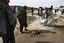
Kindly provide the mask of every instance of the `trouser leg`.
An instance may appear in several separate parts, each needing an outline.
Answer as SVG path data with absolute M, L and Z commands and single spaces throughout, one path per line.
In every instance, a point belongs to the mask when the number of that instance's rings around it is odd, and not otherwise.
M 11 43 L 15 43 L 15 40 L 14 33 L 11 29 L 9 33 L 8 31 L 8 35 L 9 41 Z
M 44 21 L 44 26 L 48 26 L 47 25 L 48 20 L 46 19 L 45 23 Z
M 19 19 L 20 27 L 20 32 L 23 32 L 23 21 L 20 17 Z
M 13 30 L 11 29 L 13 28 L 7 28 L 7 34 L 4 34 L 2 35 L 3 43 L 15 43 L 15 39 Z
M 7 34 L 3 34 L 5 35 L 2 35 L 3 43 L 9 43 L 9 42 Z
M 20 25 L 20 32 L 23 32 L 23 27 L 24 26 Z

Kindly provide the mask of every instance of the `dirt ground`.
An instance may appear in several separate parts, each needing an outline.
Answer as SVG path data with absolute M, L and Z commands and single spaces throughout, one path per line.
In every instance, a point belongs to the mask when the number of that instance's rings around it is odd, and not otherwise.
M 16 43 L 64 43 L 64 34 L 62 30 L 58 29 L 54 29 L 54 31 L 46 31 L 48 30 L 44 31 L 38 35 L 37 35 L 34 37 L 31 36 L 30 33 L 27 32 L 19 35 L 17 36 L 16 37 Z
M 35 35 L 35 37 L 33 37 L 31 36 L 31 32 L 30 31 L 24 31 L 24 33 L 23 34 L 20 34 L 20 31 L 19 31 L 19 24 L 18 23 L 16 29 L 15 29 L 15 41 L 16 41 L 16 43 L 64 43 L 64 21 L 63 21 L 60 19 L 60 21 L 58 23 L 56 23 L 56 25 L 53 27 L 53 26 L 43 26 L 43 25 L 36 21 L 38 21 L 38 16 L 37 15 L 34 15 L 32 16 L 32 15 L 28 15 L 28 17 L 29 19 L 28 19 L 28 25 L 29 27 L 27 28 L 29 30 L 31 29 L 32 30 L 34 28 L 36 29 L 39 28 L 40 29 L 41 28 L 41 32 L 39 34 Z M 2 40 L 0 41 L 0 43 L 2 43 Z M 36 26 L 35 25 L 36 25 Z M 35 27 L 34 27 L 35 26 Z
M 38 27 L 39 26 L 43 26 L 39 28 L 42 28 L 41 32 L 40 33 L 40 34 L 34 36 L 36 37 L 32 37 L 31 35 L 31 32 L 27 31 L 23 31 L 25 32 L 22 34 L 18 34 L 14 37 L 16 38 L 16 43 L 64 43 L 64 20 L 63 22 L 60 18 L 60 21 L 57 23 L 56 24 L 53 28 L 53 26 L 45 26 L 44 28 L 44 26 L 37 23 L 38 20 L 36 18 L 35 21 L 31 22 L 28 26 L 32 28 L 29 29 L 34 29 L 29 25 L 32 24 L 35 29 L 36 28 Z M 37 18 L 38 18 L 35 14 L 34 16 Z M 36 27 L 34 27 L 34 26 L 34 25 L 38 26 Z M 36 20 L 37 20 L 37 21 L 36 22 Z M 49 28 L 51 29 L 48 29 Z

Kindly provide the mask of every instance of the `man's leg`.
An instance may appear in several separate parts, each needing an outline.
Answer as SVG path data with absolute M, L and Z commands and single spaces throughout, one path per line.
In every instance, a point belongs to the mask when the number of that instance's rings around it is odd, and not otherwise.
M 21 21 L 24 21 L 20 18 L 19 17 L 20 28 L 20 32 L 23 33 L 23 22 Z
M 9 43 L 9 42 L 7 34 L 3 34 L 5 35 L 2 35 L 3 43 Z
M 11 43 L 15 43 L 15 40 L 14 33 L 11 29 L 9 32 L 8 30 L 8 34 L 9 42 Z
M 28 27 L 25 27 L 25 32 L 26 31 L 28 31 L 28 29 L 26 29 Z
M 20 32 L 23 33 L 23 25 L 20 25 Z
M 13 28 L 8 22 L 7 29 L 7 35 L 9 42 L 10 43 L 15 43 L 15 40 Z
M 28 27 L 27 24 L 27 19 L 25 19 L 23 24 L 25 25 L 23 25 L 25 28 L 25 31 L 29 31 L 26 29 Z

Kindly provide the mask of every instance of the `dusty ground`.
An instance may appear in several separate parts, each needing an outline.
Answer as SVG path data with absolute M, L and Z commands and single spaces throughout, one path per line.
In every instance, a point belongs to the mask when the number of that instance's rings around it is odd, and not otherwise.
M 32 17 L 32 15 L 28 15 L 28 18 L 30 18 L 28 22 L 29 23 L 28 26 L 27 30 L 28 28 L 28 30 L 39 29 L 41 30 L 41 33 L 37 35 L 34 36 L 36 37 L 32 37 L 30 32 L 28 31 L 24 31 L 24 33 L 22 34 L 20 34 L 19 29 L 18 27 L 20 26 L 17 24 L 17 28 L 15 30 L 15 35 L 16 43 L 64 43 L 64 20 L 63 22 L 60 18 L 60 21 L 57 23 L 56 24 L 53 28 L 53 26 L 45 26 L 45 27 L 41 24 L 39 22 L 39 17 L 37 15 L 33 15 Z M 2 40 L 0 40 L 0 43 L 2 43 Z M 33 18 L 33 19 L 32 20 L 32 18 Z
M 39 29 L 41 30 L 41 33 L 37 35 L 34 36 L 36 37 L 32 37 L 30 32 L 29 31 L 25 31 L 23 32 L 25 33 L 16 35 L 16 43 L 64 43 L 64 21 L 61 20 L 61 18 L 57 24 L 56 22 L 56 25 L 54 27 L 50 26 L 45 26 L 45 27 L 37 21 L 39 21 L 38 18 L 40 18 L 36 15 L 34 15 L 37 19 L 29 24 L 28 29 L 27 27 L 28 30 Z

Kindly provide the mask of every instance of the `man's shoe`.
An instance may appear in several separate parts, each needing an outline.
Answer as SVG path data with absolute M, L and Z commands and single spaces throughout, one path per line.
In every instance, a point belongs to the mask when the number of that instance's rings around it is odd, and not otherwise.
M 23 32 L 20 32 L 20 34 L 23 34 Z
M 23 32 L 19 32 L 19 34 L 23 34 Z
M 28 31 L 26 28 L 25 31 Z

